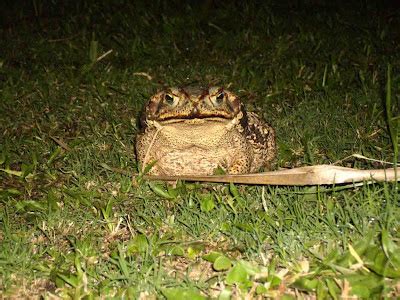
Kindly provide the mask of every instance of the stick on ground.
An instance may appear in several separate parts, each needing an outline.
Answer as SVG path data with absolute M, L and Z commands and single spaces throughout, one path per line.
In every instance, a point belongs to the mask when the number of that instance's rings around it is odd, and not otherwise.
M 389 182 L 400 181 L 394 168 L 384 169 L 377 169 L 361 170 L 330 165 L 317 165 L 311 166 L 252 174 L 230 175 L 193 176 L 155 176 L 145 175 L 144 178 L 150 180 L 176 181 L 177 180 L 208 182 L 231 183 L 266 185 L 292 185 L 296 186 L 313 185 L 327 185 L 347 183 L 354 183 L 367 181 L 372 182 Z

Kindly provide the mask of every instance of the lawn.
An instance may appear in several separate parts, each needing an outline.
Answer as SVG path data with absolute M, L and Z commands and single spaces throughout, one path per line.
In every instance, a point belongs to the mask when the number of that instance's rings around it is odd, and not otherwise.
M 400 120 L 400 10 L 391 1 L 354 1 L 333 5 L 331 1 L 267 1 L 256 4 L 230 1 L 80 1 L 61 4 L 55 1 L 33 0 L 0 3 L 0 298 L 66 298 L 189 299 L 316 298 L 323 299 L 400 297 L 400 196 L 398 183 L 377 183 L 359 186 L 354 185 L 290 187 L 178 182 L 174 185 L 147 181 L 138 173 L 134 141 L 141 109 L 151 95 L 166 85 L 223 85 L 238 93 L 248 109 L 260 113 L 277 131 L 278 154 L 275 169 L 320 164 L 332 164 L 363 169 L 391 167 L 399 161 Z

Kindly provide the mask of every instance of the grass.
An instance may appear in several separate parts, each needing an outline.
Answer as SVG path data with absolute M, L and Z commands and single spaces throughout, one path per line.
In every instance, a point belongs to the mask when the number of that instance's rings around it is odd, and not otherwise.
M 136 173 L 134 142 L 140 110 L 151 94 L 164 85 L 205 84 L 222 84 L 239 93 L 249 109 L 260 113 L 276 128 L 279 148 L 278 168 L 342 161 L 342 165 L 363 168 L 382 167 L 378 163 L 347 157 L 355 153 L 379 160 L 398 163 L 400 101 L 399 90 L 399 13 L 387 4 L 368 3 L 333 5 L 326 2 L 243 4 L 225 2 L 183 3 L 179 1 L 157 1 L 132 3 L 99 1 L 65 4 L 36 0 L 12 4 L 1 4 L 2 34 L 0 60 L 0 297 L 5 298 L 37 297 L 84 298 L 159 298 L 176 299 L 281 297 L 286 298 L 337 298 L 355 296 L 361 298 L 400 297 L 399 184 L 376 184 L 359 187 L 289 187 L 178 183 L 174 186 L 145 181 L 104 169 L 104 164 Z

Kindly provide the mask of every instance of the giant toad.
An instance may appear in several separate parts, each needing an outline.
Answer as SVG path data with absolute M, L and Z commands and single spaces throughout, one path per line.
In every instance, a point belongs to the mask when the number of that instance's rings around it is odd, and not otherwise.
M 189 87 L 181 88 L 172 87 L 162 90 L 151 97 L 145 108 L 141 117 L 141 130 L 136 139 L 136 152 L 142 170 L 149 164 L 155 162 L 148 174 L 153 175 L 212 175 L 219 166 L 229 174 L 256 173 L 261 168 L 268 168 L 276 153 L 275 132 L 273 128 L 265 122 L 255 113 L 246 111 L 238 96 L 222 87 L 200 88 Z

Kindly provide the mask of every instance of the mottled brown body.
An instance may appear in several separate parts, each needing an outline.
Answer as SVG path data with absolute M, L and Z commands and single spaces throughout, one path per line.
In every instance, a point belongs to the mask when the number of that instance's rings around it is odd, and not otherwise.
M 243 105 L 235 94 L 220 87 L 213 87 L 206 89 L 189 87 L 191 88 L 169 88 L 154 95 L 147 104 L 141 118 L 141 132 L 137 135 L 136 144 L 137 157 L 143 170 L 150 162 L 157 161 L 148 174 L 155 175 L 211 175 L 219 167 L 223 168 L 228 174 L 239 174 L 256 172 L 263 167 L 268 168 L 276 153 L 275 134 L 273 128 L 262 120 L 257 114 L 245 111 Z

